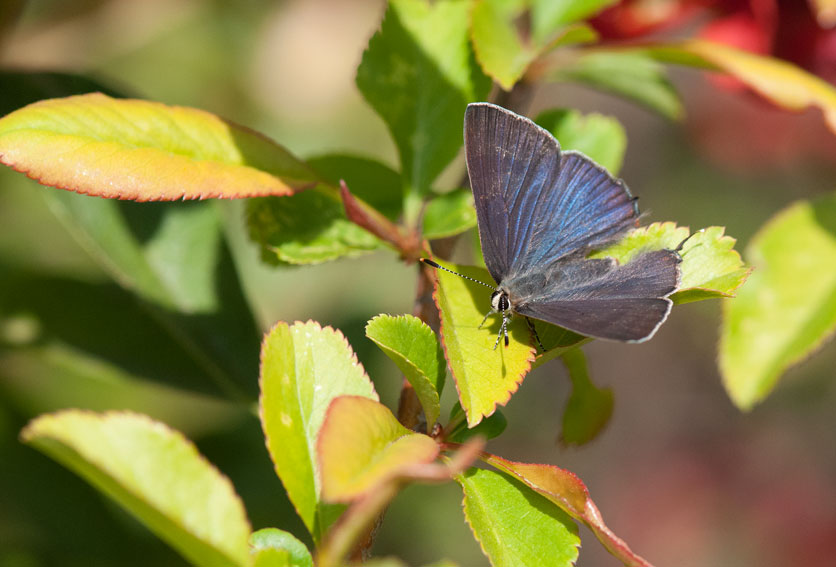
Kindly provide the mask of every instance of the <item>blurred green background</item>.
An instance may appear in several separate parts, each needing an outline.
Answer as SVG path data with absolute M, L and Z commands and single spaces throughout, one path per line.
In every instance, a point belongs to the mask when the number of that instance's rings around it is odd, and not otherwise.
M 585 481 L 611 528 L 657 566 L 831 565 L 836 553 L 835 351 L 831 345 L 790 373 L 771 397 L 746 416 L 734 408 L 723 391 L 715 361 L 721 303 L 712 301 L 678 307 L 651 343 L 636 345 L 595 342 L 586 348 L 594 381 L 614 388 L 617 407 L 608 429 L 589 446 L 564 450 L 555 443 L 569 384 L 561 365 L 555 361 L 532 373 L 505 410 L 510 426 L 488 449 L 507 458 L 552 463 L 573 471 Z M 108 299 L 121 293 L 52 212 L 46 195 L 53 191 L 3 167 L 0 176 L 0 567 L 181 565 L 185 562 L 136 522 L 71 473 L 17 440 L 18 431 L 34 415 L 64 407 L 135 408 L 180 428 L 229 477 L 244 500 L 253 527 L 281 526 L 308 541 L 272 470 L 257 418 L 210 397 L 177 392 L 160 382 L 133 382 L 94 360 L 79 364 L 72 341 L 43 350 L 34 349 L 44 319 L 79 339 L 112 326 L 131 328 L 131 313 L 108 313 Z M 352 79 L 366 42 L 380 22 L 383 1 L 298 0 L 289 2 L 180 0 L 35 0 L 23 3 L 5 1 L 3 11 L 22 11 L 0 34 L 0 65 L 4 69 L 66 71 L 89 75 L 120 92 L 166 103 L 199 107 L 265 133 L 304 158 L 337 151 L 370 156 L 396 167 L 396 155 L 384 125 L 358 94 Z M 739 240 L 739 251 L 770 215 L 797 199 L 834 191 L 836 138 L 826 131 L 818 114 L 788 115 L 741 95 L 717 91 L 699 73 L 673 73 L 688 113 L 683 123 L 672 123 L 619 99 L 560 84 L 537 90 L 530 114 L 559 105 L 612 114 L 625 124 L 629 142 L 622 176 L 641 200 L 648 221 L 671 220 L 696 228 L 719 224 Z M 400 380 L 396 367 L 363 336 L 365 322 L 378 313 L 411 313 L 416 273 L 389 253 L 301 268 L 268 268 L 246 236 L 243 203 L 221 202 L 234 262 L 261 332 L 277 321 L 314 320 L 343 330 L 388 406 L 396 406 Z M 415 565 L 447 556 L 465 565 L 487 565 L 462 518 L 460 490 L 454 485 L 409 487 L 389 508 L 374 553 L 397 555 Z M 584 528 L 581 567 L 618 565 Z M 51 290 L 77 290 L 78 305 L 51 303 Z M 459 180 L 464 162 L 459 159 L 443 179 Z M 466 237 L 456 251 L 458 260 L 469 261 Z M 445 391 L 446 408 L 453 404 L 455 391 Z M 127 204 L 150 209 L 167 204 Z M 128 342 L 123 348 L 150 348 Z M 255 369 L 255 358 L 241 365 Z

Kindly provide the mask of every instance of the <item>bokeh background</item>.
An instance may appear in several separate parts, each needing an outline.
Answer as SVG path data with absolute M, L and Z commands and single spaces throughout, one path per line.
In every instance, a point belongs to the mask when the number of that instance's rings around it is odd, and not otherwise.
M 598 439 L 583 448 L 564 449 L 555 442 L 570 383 L 558 361 L 532 372 L 504 411 L 510 426 L 488 449 L 513 460 L 548 462 L 574 471 L 585 481 L 610 527 L 642 555 L 658 566 L 826 566 L 836 564 L 836 349 L 826 343 L 813 358 L 789 372 L 774 393 L 747 415 L 735 409 L 724 393 L 715 363 L 721 302 L 707 301 L 678 307 L 653 340 L 640 346 L 595 342 L 586 347 L 593 381 L 614 389 L 617 405 L 610 425 Z M 202 108 L 259 130 L 304 157 L 339 151 L 370 156 L 396 166 L 396 154 L 383 124 L 359 94 L 352 80 L 366 42 L 379 24 L 385 5 L 379 0 L 208 1 L 204 0 L 32 0 L 26 3 L 4 0 L 2 10 L 22 9 L 16 25 L 0 34 L 0 66 L 7 69 L 72 71 L 92 75 L 113 88 L 142 98 Z M 535 92 L 531 113 L 558 105 L 615 115 L 627 128 L 628 146 L 622 176 L 641 200 L 650 220 L 670 220 L 696 228 L 723 225 L 742 251 L 759 226 L 792 201 L 833 191 L 836 186 L 836 137 L 825 129 L 818 114 L 789 115 L 742 93 L 720 90 L 697 71 L 674 71 L 673 78 L 684 99 L 687 117 L 675 124 L 630 103 L 579 88 L 553 84 Z M 0 567 L 182 565 L 184 561 L 131 518 L 74 475 L 17 440 L 19 429 L 36 414 L 64 407 L 132 407 L 137 397 L 91 386 L 81 393 L 67 376 L 19 361 L 5 348 L 0 351 Z M 265 330 L 276 321 L 314 320 L 343 330 L 390 408 L 396 404 L 401 379 L 395 366 L 363 336 L 365 322 L 378 313 L 411 313 L 417 273 L 387 252 L 300 269 L 263 266 L 257 248 L 247 241 L 241 202 L 223 203 L 236 264 L 259 325 Z M 174 421 L 227 476 L 242 496 L 254 528 L 277 526 L 306 539 L 268 459 L 258 421 L 251 415 L 215 407 L 212 400 L 184 398 Z M 22 270 L 88 283 L 107 282 L 108 278 L 51 213 L 43 197 L 49 190 L 5 168 L 0 169 L 0 277 Z M 452 485 L 409 487 L 392 505 L 377 539 L 375 554 L 395 554 L 414 565 L 448 556 L 464 566 L 488 565 L 463 520 L 460 489 Z M 583 527 L 580 567 L 618 565 Z M 99 316 L 56 306 L 54 315 L 84 334 L 85 321 Z M 171 407 L 155 407 L 153 392 L 148 392 L 141 411 L 171 417 Z M 0 333 L 4 341 L 20 332 L 0 311 Z M 459 180 L 464 163 L 460 158 L 444 178 Z M 455 254 L 466 262 L 470 251 L 466 237 Z M 443 398 L 448 409 L 455 399 L 451 386 Z M 29 298 L 4 297 L 7 306 Z

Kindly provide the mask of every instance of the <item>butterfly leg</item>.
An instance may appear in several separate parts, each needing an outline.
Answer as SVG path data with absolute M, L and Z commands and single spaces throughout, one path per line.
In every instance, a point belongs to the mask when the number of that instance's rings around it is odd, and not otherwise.
M 488 317 L 496 311 L 494 311 L 492 310 L 487 313 L 478 327 L 478 329 L 481 329 Z
M 503 323 L 502 327 L 504 336 L 504 344 L 506 348 L 509 346 L 509 339 L 507 327 L 507 323 L 508 319 L 505 318 L 504 313 L 503 314 Z
M 539 347 L 542 352 L 547 352 L 541 341 L 538 334 L 535 326 L 529 317 L 525 317 L 526 321 L 532 334 L 536 341 Z
M 509 347 L 509 338 L 507 328 L 510 317 L 504 310 L 501 312 L 502 316 L 502 321 L 493 350 L 496 350 L 499 344 L 500 340 L 504 337 L 504 341 L 505 347 Z

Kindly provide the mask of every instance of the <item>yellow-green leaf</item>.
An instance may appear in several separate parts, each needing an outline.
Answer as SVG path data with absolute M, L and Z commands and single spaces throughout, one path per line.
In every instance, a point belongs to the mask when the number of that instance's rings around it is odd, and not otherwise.
M 692 234 L 681 250 L 682 262 L 680 266 L 680 284 L 676 293 L 671 296 L 676 303 L 684 303 L 712 297 L 731 297 L 734 292 L 746 279 L 749 269 L 745 267 L 738 252 L 734 250 L 735 239 L 725 235 L 723 227 L 709 227 Z M 672 222 L 651 224 L 631 231 L 619 242 L 603 250 L 594 253 L 591 257 L 614 257 L 622 263 L 628 262 L 638 254 L 649 250 L 674 249 L 691 234 L 687 227 L 678 227 Z
M 332 401 L 322 427 L 318 445 L 322 483 L 322 497 L 333 502 L 346 502 L 358 497 L 380 484 L 408 472 L 411 466 L 431 462 L 439 453 L 439 445 L 428 436 L 410 431 L 401 425 L 388 408 L 373 400 L 356 396 L 341 396 Z
M 366 336 L 375 343 L 394 361 L 413 387 L 426 416 L 428 430 L 432 428 L 439 415 L 440 409 L 439 397 L 443 388 L 446 376 L 446 363 L 442 349 L 437 337 L 430 327 L 414 316 L 406 315 L 396 317 L 388 315 L 380 315 L 370 320 L 366 327 Z
M 228 479 L 202 457 L 192 443 L 177 432 L 143 415 L 124 412 L 97 414 L 76 409 L 42 416 L 31 422 L 22 433 L 23 440 L 47 454 L 75 472 L 118 503 L 196 566 L 247 566 L 250 561 L 247 541 L 251 529 L 242 503 Z
M 461 122 L 467 103 L 485 98 L 490 89 L 490 81 L 476 66 L 470 46 L 467 26 L 471 5 L 470 0 L 444 0 L 433 2 L 422 0 L 390 0 L 379 31 L 371 38 L 357 70 L 356 83 L 364 97 L 385 122 L 393 137 L 399 153 L 405 194 L 409 202 L 418 203 L 413 197 L 425 195 L 433 181 L 461 149 Z M 408 218 L 418 212 L 410 205 L 404 213 Z
M 466 519 L 480 545 L 494 567 L 538 566 L 543 567 L 571 567 L 577 559 L 580 542 L 577 527 L 562 510 L 509 475 L 489 470 L 473 468 L 456 478 L 463 488 L 465 496 L 463 504 Z
M 595 30 L 577 21 L 598 11 L 615 0 L 477 0 L 473 5 L 471 16 L 471 32 L 474 50 L 482 68 L 505 90 L 510 90 L 524 75 L 535 60 L 557 46 L 595 41 L 597 35 Z M 525 20 L 531 24 L 524 28 L 518 24 Z
M 742 409 L 749 409 L 771 391 L 784 371 L 809 355 L 831 336 L 836 328 L 836 197 L 829 196 L 811 202 L 801 201 L 783 210 L 758 233 L 746 249 L 746 256 L 755 268 L 746 285 L 741 288 L 735 299 L 724 302 L 724 314 L 719 360 L 725 386 L 734 403 Z
M 576 150 L 591 158 L 616 176 L 622 164 L 627 142 L 626 134 L 621 124 L 613 117 L 596 113 L 584 114 L 572 109 L 554 109 L 541 113 L 536 119 L 536 123 L 551 132 L 559 142 L 562 150 Z
M 574 473 L 551 465 L 526 463 L 507 460 L 490 454 L 485 454 L 482 459 L 496 468 L 514 477 L 559 507 L 573 518 L 586 524 L 610 553 L 628 567 L 652 567 L 650 563 L 631 550 L 629 546 L 607 527 L 599 510 L 590 497 L 587 487 Z
M 277 144 L 253 131 L 223 120 L 208 112 L 141 100 L 117 99 L 97 93 L 36 102 L 0 119 L 0 162 L 28 175 L 43 184 L 86 194 L 137 201 L 195 199 L 219 197 L 232 198 L 288 194 L 313 184 L 316 178 L 306 165 Z
M 530 332 L 523 317 L 511 319 L 508 329 L 510 344 L 506 348 L 502 342 L 494 349 L 501 320 L 499 315 L 491 315 L 480 330 L 479 326 L 490 307 L 491 289 L 442 270 L 436 270 L 437 277 L 434 298 L 440 311 L 442 336 L 445 353 L 458 389 L 460 402 L 467 415 L 468 424 L 473 427 L 485 417 L 493 413 L 497 405 L 505 405 L 530 369 L 534 356 L 534 349 L 531 343 Z M 485 269 L 438 262 L 442 266 L 486 283 L 493 282 L 489 274 Z
M 313 560 L 309 551 L 303 543 L 290 533 L 276 528 L 265 528 L 252 533 L 249 540 L 254 567 L 313 567 Z
M 333 399 L 342 395 L 362 396 L 376 401 L 378 397 L 371 382 L 342 334 L 334 329 L 310 321 L 306 323 L 278 323 L 263 340 L 261 358 L 261 386 L 260 413 L 268 449 L 278 475 L 284 485 L 290 499 L 315 541 L 319 541 L 328 527 L 336 518 L 339 511 L 321 503 L 316 445 L 326 410 Z
M 787 62 L 772 58 L 758 55 L 721 44 L 702 40 L 689 40 L 683 42 L 656 46 L 646 49 L 648 53 L 661 60 L 695 66 L 702 66 L 723 71 L 735 77 L 754 90 L 777 105 L 793 111 L 800 111 L 810 107 L 817 107 L 823 112 L 826 123 L 832 131 L 836 134 L 836 88 L 826 81 Z

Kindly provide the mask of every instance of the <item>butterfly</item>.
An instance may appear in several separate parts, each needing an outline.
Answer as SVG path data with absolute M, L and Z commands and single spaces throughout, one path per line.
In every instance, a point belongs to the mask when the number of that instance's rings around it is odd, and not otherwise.
M 476 209 L 479 234 L 486 267 L 496 283 L 492 292 L 490 314 L 498 313 L 503 317 L 494 350 L 503 336 L 506 347 L 509 343 L 507 328 L 512 315 L 525 316 L 536 339 L 540 342 L 530 318 L 544 321 L 590 337 L 637 343 L 650 339 L 669 315 L 673 303 L 669 296 L 679 287 L 682 242 L 676 249 L 645 251 L 623 265 L 612 258 L 588 258 L 589 253 L 616 242 L 630 229 L 638 226 L 640 216 L 636 201 L 625 184 L 578 151 L 562 151 L 558 142 L 549 132 L 528 119 L 494 104 L 474 103 L 467 106 L 464 124 L 465 157 Z M 425 263 L 444 269 L 433 261 Z

